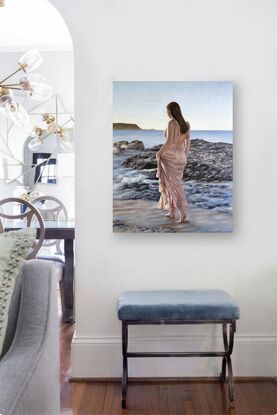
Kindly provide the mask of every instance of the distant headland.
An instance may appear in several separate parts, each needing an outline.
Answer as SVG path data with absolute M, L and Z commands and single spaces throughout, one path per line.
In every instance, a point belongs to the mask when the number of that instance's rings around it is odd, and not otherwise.
M 116 130 L 141 130 L 141 129 L 137 124 L 125 123 L 113 123 L 113 129 Z

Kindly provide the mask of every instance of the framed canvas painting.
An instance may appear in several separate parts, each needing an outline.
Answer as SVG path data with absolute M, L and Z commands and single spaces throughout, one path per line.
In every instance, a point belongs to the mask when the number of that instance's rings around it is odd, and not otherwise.
M 233 232 L 233 216 L 233 89 L 232 82 L 184 81 L 114 81 L 113 87 L 113 232 L 178 233 L 196 232 L 215 233 Z

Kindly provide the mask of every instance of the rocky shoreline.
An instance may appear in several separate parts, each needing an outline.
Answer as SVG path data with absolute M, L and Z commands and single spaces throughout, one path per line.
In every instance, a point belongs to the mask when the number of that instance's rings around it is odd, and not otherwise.
M 219 212 L 232 213 L 232 144 L 221 143 L 213 143 L 198 139 L 195 139 L 191 141 L 191 149 L 185 170 L 184 179 L 184 189 L 190 207 L 212 210 Z M 113 190 L 114 196 L 114 200 L 144 200 L 158 202 L 160 196 L 158 180 L 156 176 L 157 165 L 156 160 L 156 153 L 159 149 L 160 145 L 145 149 L 142 141 L 138 140 L 128 141 L 122 140 L 114 143 L 113 180 L 114 186 Z
M 213 143 L 200 139 L 195 139 L 191 141 L 191 147 L 187 164 L 185 168 L 184 177 L 185 180 L 192 180 L 206 182 L 228 182 L 232 181 L 233 172 L 232 171 L 233 144 L 219 142 Z M 148 177 L 154 179 L 156 175 L 157 164 L 156 159 L 156 153 L 161 147 L 161 145 L 145 149 L 142 141 L 136 140 L 132 142 L 123 141 L 114 143 L 114 153 L 118 154 L 126 150 L 137 150 L 136 153 L 126 158 L 122 163 L 123 166 L 129 168 L 137 170 L 148 170 Z

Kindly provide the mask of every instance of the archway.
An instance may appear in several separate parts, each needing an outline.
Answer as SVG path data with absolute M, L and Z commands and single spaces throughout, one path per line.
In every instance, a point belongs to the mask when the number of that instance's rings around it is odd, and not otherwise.
M 34 71 L 43 76 L 52 87 L 52 98 L 38 101 L 28 96 L 22 91 L 13 91 L 14 99 L 20 103 L 29 114 L 30 122 L 28 126 L 17 125 L 0 112 L 0 198 L 13 195 L 17 188 L 17 193 L 27 191 L 52 195 L 61 199 L 68 208 L 69 216 L 72 220 L 75 216 L 74 205 L 74 162 L 74 154 L 71 148 L 61 148 L 59 140 L 55 140 L 55 136 L 48 134 L 41 147 L 30 150 L 26 159 L 26 143 L 31 141 L 29 137 L 33 134 L 32 130 L 36 127 L 46 130 L 47 125 L 43 119 L 43 114 L 58 114 L 57 125 L 67 127 L 64 135 L 70 136 L 70 140 L 74 139 L 73 131 L 74 99 L 74 68 L 73 47 L 70 34 L 64 21 L 60 14 L 48 0 L 27 0 L 23 2 L 19 0 L 8 0 L 0 10 L 0 33 L 1 79 L 13 72 L 18 66 L 18 61 L 25 52 L 31 49 L 38 49 L 44 60 L 40 67 Z M 53 153 L 57 161 L 56 182 L 39 179 L 37 183 L 31 182 L 33 163 L 33 156 L 37 153 Z M 17 83 L 24 74 L 23 71 L 8 79 L 13 83 Z

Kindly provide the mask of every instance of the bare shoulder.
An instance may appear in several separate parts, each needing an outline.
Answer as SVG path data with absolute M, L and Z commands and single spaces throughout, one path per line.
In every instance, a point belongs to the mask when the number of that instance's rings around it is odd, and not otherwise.
M 171 119 L 170 121 L 169 119 L 168 126 L 169 127 L 174 127 L 178 125 L 178 124 L 177 120 L 173 119 Z
M 169 120 L 168 125 L 173 125 L 177 123 L 177 121 L 176 120 L 172 118 L 172 119 Z

